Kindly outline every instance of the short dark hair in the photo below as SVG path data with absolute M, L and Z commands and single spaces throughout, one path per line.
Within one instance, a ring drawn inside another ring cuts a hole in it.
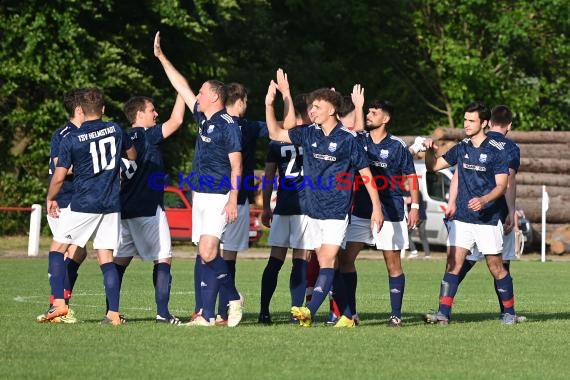
M 391 120 L 395 109 L 393 104 L 389 101 L 384 101 L 374 100 L 369 106 L 368 108 L 376 109 L 380 109 L 389 115 Z
M 216 94 L 217 94 L 222 104 L 225 106 L 227 97 L 227 93 L 226 86 L 223 82 L 217 80 L 211 79 L 206 81 L 210 86 L 211 90 Z
M 496 105 L 491 111 L 491 117 L 490 119 L 492 124 L 500 126 L 505 127 L 512 123 L 513 118 L 513 114 L 511 110 L 507 106 L 503 105 Z
M 226 84 L 226 96 L 225 105 L 230 106 L 234 104 L 239 100 L 243 100 L 248 96 L 248 92 L 244 85 L 236 82 Z
M 339 117 L 344 117 L 350 113 L 355 110 L 355 107 L 352 101 L 352 100 L 351 96 L 347 95 L 346 95 L 342 97 L 342 103 L 340 108 L 337 113 Z
M 104 105 L 104 94 L 102 90 L 98 88 L 87 88 L 78 93 L 78 101 L 84 113 L 88 115 L 96 115 L 101 116 L 103 111 Z
M 136 116 L 138 111 L 144 112 L 147 103 L 153 103 L 153 99 L 148 97 L 142 96 L 134 96 L 129 99 L 125 103 L 123 107 L 123 112 L 130 124 L 134 124 L 136 121 Z
M 464 109 L 464 113 L 471 112 L 478 112 L 479 118 L 482 121 L 489 121 L 491 117 L 491 113 L 489 109 L 485 104 L 484 102 L 480 101 L 475 101 L 473 102 L 468 104 Z
M 65 109 L 68 114 L 69 118 L 71 118 L 75 116 L 75 108 L 79 106 L 78 95 L 82 90 L 83 89 L 74 89 L 64 94 L 63 100 L 64 106 Z
M 299 94 L 294 97 L 293 103 L 295 110 L 296 116 L 302 118 L 307 118 L 308 116 L 308 102 L 309 94 L 305 93 L 301 93 L 303 94 Z
M 312 91 L 309 96 L 308 104 L 312 103 L 316 100 L 322 100 L 332 104 L 337 114 L 340 109 L 342 104 L 342 96 L 337 92 L 328 88 L 322 88 Z

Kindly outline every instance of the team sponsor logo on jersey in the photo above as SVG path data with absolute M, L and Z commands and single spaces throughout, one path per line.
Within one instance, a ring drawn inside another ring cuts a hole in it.
M 382 159 L 386 159 L 389 155 L 389 151 L 385 149 L 381 149 L 380 152 L 380 156 Z
M 486 167 L 477 165 L 464 163 L 462 167 L 469 170 L 473 170 L 482 172 L 486 172 L 487 170 L 487 168 Z
M 370 164 L 371 166 L 385 168 L 388 166 L 387 163 L 379 161 L 371 161 Z
M 336 157 L 328 155 L 316 153 L 313 153 L 313 157 L 317 159 L 328 161 L 332 161 L 332 162 L 336 161 Z
M 200 133 L 200 137 L 203 142 L 210 143 L 211 141 L 212 140 L 208 137 L 201 134 Z
M 336 151 L 337 147 L 337 143 L 335 143 L 331 142 L 328 147 L 328 149 L 331 153 Z
M 215 125 L 209 125 L 207 131 L 208 134 L 212 133 L 215 127 Z
M 480 163 L 484 163 L 487 162 L 487 154 L 481 153 L 479 157 L 479 161 Z

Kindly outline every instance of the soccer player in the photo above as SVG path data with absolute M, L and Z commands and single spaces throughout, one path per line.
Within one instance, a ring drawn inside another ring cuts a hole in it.
M 248 95 L 246 88 L 241 83 L 228 83 L 226 87 L 227 98 L 225 104 L 227 112 L 233 119 L 235 123 L 240 129 L 242 150 L 242 174 L 239 187 L 238 198 L 238 216 L 235 222 L 228 225 L 222 237 L 222 257 L 226 262 L 233 281 L 235 282 L 237 252 L 248 250 L 249 244 L 250 202 L 254 202 L 254 181 L 255 155 L 258 138 L 268 137 L 266 122 L 248 120 L 244 118 L 247 109 Z M 219 296 L 218 311 L 216 318 L 216 324 L 223 325 L 227 323 L 228 313 L 228 299 L 225 289 L 221 287 Z
M 155 299 L 157 307 L 156 323 L 180 324 L 180 320 L 171 314 L 168 307 L 172 277 L 171 272 L 172 257 L 169 227 L 164 210 L 164 191 L 149 187 L 149 180 L 153 173 L 165 171 L 160 144 L 178 130 L 182 124 L 186 107 L 183 98 L 178 94 L 169 119 L 163 123 L 155 123 L 158 116 L 152 99 L 144 96 L 135 96 L 125 103 L 123 110 L 132 127 L 128 134 L 137 151 L 137 158 L 134 162 L 123 159 L 126 168 L 123 172 L 123 181 L 121 191 L 121 241 L 114 260 L 121 283 L 124 272 L 134 256 L 138 256 L 144 261 L 153 261 L 153 283 L 155 290 Z
M 273 105 L 278 84 L 271 80 L 266 97 L 266 118 L 271 139 L 302 146 L 304 155 L 304 172 L 305 176 L 302 186 L 308 186 L 306 193 L 307 214 L 318 232 L 316 237 L 318 249 L 317 253 L 320 269 L 311 300 L 306 307 L 291 307 L 292 316 L 300 321 L 302 326 L 310 326 L 318 309 L 330 291 L 334 276 L 334 266 L 338 251 L 345 235 L 351 201 L 353 178 L 351 174 L 357 169 L 362 176 L 371 178 L 370 170 L 362 147 L 358 144 L 355 134 L 342 126 L 337 119 L 337 112 L 341 103 L 341 95 L 329 89 L 314 90 L 309 97 L 310 111 L 314 124 L 307 127 L 297 127 L 289 130 L 281 129 L 277 124 Z M 378 194 L 368 182 L 366 186 L 370 194 L 373 205 L 370 228 L 380 230 L 383 220 Z M 349 316 L 343 315 L 337 324 L 338 327 L 354 327 L 354 322 Z M 279 88 L 287 107 L 292 107 L 291 95 L 288 88 Z M 281 68 L 278 72 L 278 79 L 283 74 Z
M 347 229 L 345 253 L 340 256 L 340 268 L 344 279 L 350 312 L 356 316 L 356 298 L 357 276 L 355 260 L 364 245 L 375 245 L 377 249 L 382 250 L 389 278 L 388 277 L 391 310 L 387 325 L 398 328 L 402 325 L 401 314 L 402 303 L 405 287 L 405 277 L 401 264 L 400 251 L 408 247 L 408 228 L 415 227 L 419 219 L 419 189 L 412 156 L 402 140 L 389 133 L 388 128 L 394 112 L 393 103 L 375 101 L 370 105 L 366 120 L 366 133 L 359 133 L 359 139 L 365 149 L 372 174 L 375 188 L 380 196 L 383 214 L 385 219 L 382 229 L 378 234 L 370 230 L 371 201 L 367 191 L 357 184 L 351 219 Z M 412 200 L 412 207 L 406 222 L 403 197 L 404 181 L 408 182 Z
M 307 261 L 310 249 L 315 249 L 314 244 L 311 240 L 312 234 L 308 228 L 308 218 L 305 214 L 304 192 L 300 185 L 303 180 L 303 149 L 292 144 L 275 141 L 271 141 L 268 148 L 263 185 L 263 212 L 261 217 L 263 225 L 270 228 L 268 242 L 271 247 L 270 256 L 262 276 L 261 285 L 260 308 L 258 322 L 262 324 L 272 324 L 269 306 L 277 285 L 279 272 L 284 264 L 288 248 L 293 249 L 290 279 L 291 306 L 302 307 L 307 285 Z M 303 94 L 295 97 L 294 105 L 296 118 L 295 125 L 307 127 L 311 123 L 307 113 L 307 95 Z M 278 171 L 277 199 L 273 212 L 270 205 L 274 185 L 277 181 L 275 176 Z M 291 322 L 298 323 L 296 319 Z
M 504 309 L 502 323 L 509 325 L 516 324 L 516 315 L 514 307 L 514 298 L 513 281 L 509 273 L 503 266 L 501 254 L 503 245 L 503 227 L 501 222 L 508 211 L 504 195 L 507 188 L 509 169 L 505 138 L 496 134 L 486 136 L 484 130 L 490 119 L 490 110 L 481 102 L 472 102 L 464 110 L 464 127 L 467 137 L 441 156 L 436 156 L 433 140 L 427 138 L 424 143 L 426 150 L 425 160 L 427 171 L 437 171 L 457 164 L 458 179 L 457 196 L 457 209 L 453 220 L 448 222 L 448 253 L 446 270 L 441 283 L 438 312 L 425 315 L 426 323 L 448 324 L 450 317 L 453 301 L 459 285 L 459 275 L 468 252 L 476 246 L 485 257 L 489 270 L 496 282 Z
M 185 177 L 186 184 L 193 187 L 192 230 L 192 241 L 198 244 L 198 253 L 200 257 L 195 264 L 200 266 L 200 290 L 203 312 L 185 326 L 213 326 L 215 321 L 214 309 L 219 288 L 225 286 L 229 301 L 227 327 L 236 327 L 241 320 L 243 313 L 243 299 L 237 290 L 226 263 L 218 252 L 221 237 L 228 223 L 234 223 L 237 218 L 238 179 L 242 172 L 241 138 L 239 128 L 225 109 L 226 92 L 224 84 L 216 80 L 209 80 L 203 83 L 197 95 L 190 88 L 187 81 L 176 69 L 163 53 L 160 44 L 160 35 L 157 31 L 154 43 L 154 54 L 159 60 L 172 85 L 184 99 L 186 104 L 192 111 L 198 126 L 199 134 L 196 143 L 193 165 L 194 175 L 189 183 Z
M 65 124 L 54 132 L 51 140 L 48 184 L 51 180 L 58 161 L 59 147 L 62 138 L 71 131 L 78 128 L 83 122 L 84 116 L 77 101 L 80 89 L 74 89 L 64 95 L 64 106 L 69 115 L 69 119 Z M 70 245 L 65 254 L 65 267 L 64 298 L 68 306 L 74 286 L 78 276 L 78 269 L 86 257 L 86 252 L 85 248 L 74 245 Z M 66 176 L 61 189 L 56 198 L 60 208 L 68 208 L 73 191 L 73 174 L 71 169 Z M 68 314 L 64 316 L 52 319 L 51 322 L 76 323 L 77 319 L 73 310 L 69 309 Z M 59 220 L 47 214 L 48 223 L 53 236 L 56 232 Z M 48 322 L 43 313 L 36 318 L 39 323 Z M 52 293 L 49 303 L 51 308 L 54 297 Z
M 117 325 L 123 324 L 119 314 L 119 280 L 116 267 L 113 262 L 113 252 L 117 247 L 119 239 L 120 219 L 120 181 L 119 176 L 121 152 L 125 151 L 128 158 L 134 160 L 136 156 L 136 151 L 120 126 L 112 122 L 103 122 L 101 118 L 104 110 L 103 92 L 95 87 L 81 92 L 78 97 L 78 103 L 85 118 L 80 128 L 70 131 L 60 143 L 58 162 L 47 194 L 47 211 L 53 217 L 58 217 L 59 209 L 56 198 L 69 170 L 73 165 L 74 178 L 73 182 L 74 188 L 69 207 L 60 211 L 60 221 L 49 252 L 49 262 L 50 284 L 54 298 L 53 306 L 45 314 L 45 318 L 49 320 L 68 314 L 68 307 L 65 303 L 64 296 L 65 265 L 64 254 L 70 244 L 84 247 L 90 237 L 94 235 L 93 247 L 97 250 L 98 261 L 104 276 L 105 291 L 109 304 L 109 309 L 102 323 Z
M 520 166 L 520 149 L 512 140 L 505 138 L 504 147 L 507 152 L 509 171 L 507 189 L 505 195 L 507 203 L 508 212 L 504 221 L 503 232 L 503 245 L 502 254 L 503 266 L 506 271 L 510 273 L 510 261 L 516 259 L 515 229 L 516 223 L 515 216 L 516 210 L 515 206 L 516 192 L 516 174 Z M 512 127 L 512 112 L 507 106 L 499 105 L 492 109 L 489 125 L 489 129 L 486 134 L 488 138 L 494 138 L 501 139 L 502 136 L 506 136 Z M 484 258 L 480 251 L 475 247 L 469 255 L 467 256 L 459 274 L 459 283 L 461 283 L 467 274 L 479 260 Z M 450 189 L 450 197 L 446 214 L 447 219 L 452 219 L 456 209 L 458 174 L 455 171 Z M 502 321 L 504 314 L 504 308 L 496 281 L 494 281 L 494 287 L 499 301 L 500 311 L 500 318 Z M 524 316 L 516 315 L 516 322 L 518 323 L 527 320 Z

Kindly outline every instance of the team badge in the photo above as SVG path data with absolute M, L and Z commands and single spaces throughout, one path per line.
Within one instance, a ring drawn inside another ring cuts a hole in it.
M 207 131 L 208 135 L 209 134 L 214 130 L 215 126 L 213 125 L 209 125 Z
M 337 143 L 335 143 L 331 142 L 329 145 L 328 149 L 331 153 L 336 151 L 337 147 Z
M 389 151 L 384 149 L 381 149 L 380 152 L 380 158 L 385 159 L 389 156 Z
M 484 153 L 480 154 L 479 158 L 479 162 L 481 163 L 485 163 L 487 160 L 487 154 L 482 154 Z

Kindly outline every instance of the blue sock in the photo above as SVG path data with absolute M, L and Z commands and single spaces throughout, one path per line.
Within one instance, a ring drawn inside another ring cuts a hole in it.
M 504 307 L 502 302 L 501 295 L 497 287 L 497 282 L 498 281 L 494 280 L 494 286 L 495 290 L 499 303 L 500 309 L 500 313 L 503 314 L 504 312 Z M 507 272 L 510 272 L 510 261 L 508 261 L 503 263 L 503 266 Z
M 440 288 L 439 305 L 439 312 L 440 312 L 449 318 L 450 316 L 454 298 L 457 292 L 459 284 L 459 276 L 446 272 L 442 280 Z
M 355 315 L 357 313 L 356 308 L 356 300 L 357 278 L 357 272 L 345 272 L 347 273 L 342 273 L 344 281 L 346 292 L 348 305 L 350 309 L 352 315 Z
M 291 306 L 302 306 L 305 299 L 305 294 L 307 283 L 307 273 L 308 261 L 301 259 L 293 259 L 292 266 L 289 283 L 291 295 Z M 277 283 L 277 277 L 275 277 L 275 283 Z
M 75 261 L 71 259 L 67 258 L 65 261 L 66 269 L 66 273 L 64 283 L 64 296 L 67 304 L 69 304 L 69 299 L 71 298 L 71 294 L 73 290 L 75 283 L 78 277 L 78 271 L 80 264 Z
M 103 279 L 107 302 L 108 300 L 108 311 L 119 312 L 120 285 L 119 274 L 118 275 L 117 266 L 112 262 L 106 263 L 100 266 L 101 270 L 103 274 Z
M 314 319 L 317 311 L 320 306 L 324 301 L 332 287 L 334 276 L 335 269 L 331 268 L 321 268 L 320 270 L 313 290 L 313 294 L 311 300 L 307 306 L 311 313 L 312 318 Z
M 240 297 L 235 285 L 234 279 L 231 275 L 229 270 L 227 264 L 221 256 L 216 256 L 215 259 L 205 264 L 205 265 L 213 270 L 215 274 L 220 288 L 224 287 L 228 298 L 228 302 L 234 300 L 238 300 Z
M 464 279 L 468 272 L 473 268 L 476 263 L 476 261 L 465 260 L 458 276 L 458 284 L 460 284 Z
M 124 266 L 114 263 L 117 272 L 118 278 L 119 294 L 122 287 L 122 282 L 124 274 L 127 268 L 128 267 Z M 106 311 L 109 311 L 109 301 L 106 297 Z
M 203 265 L 202 263 L 201 256 L 197 254 L 194 270 L 194 283 L 195 301 L 195 305 L 194 312 L 199 312 L 199 310 L 203 308 L 202 296 L 201 289 L 201 270 Z
M 156 272 L 155 291 L 155 299 L 157 307 L 157 314 L 165 318 L 170 318 L 171 315 L 168 308 L 170 294 L 171 276 L 171 265 L 167 263 L 159 263 L 154 265 L 154 272 Z
M 222 319 L 227 320 L 228 316 L 228 304 L 229 300 L 226 288 L 224 287 L 220 287 L 219 292 L 218 313 Z M 225 261 L 234 286 L 235 288 L 236 261 L 224 260 Z
M 196 264 L 202 266 L 200 270 L 201 277 L 200 286 L 202 307 L 202 315 L 208 322 L 211 318 L 215 318 L 215 309 L 216 299 L 218 295 L 219 287 L 219 283 L 216 277 L 216 272 L 207 264 Z
M 497 293 L 499 294 L 503 308 L 503 312 L 515 315 L 514 303 L 515 303 L 513 282 L 512 278 L 508 272 L 504 279 L 496 280 Z
M 267 263 L 262 275 L 261 287 L 260 306 L 260 313 L 265 315 L 269 315 L 269 307 L 271 299 L 274 293 L 277 286 L 279 272 L 283 266 L 284 262 L 280 260 L 270 256 Z M 304 292 L 303 295 L 304 298 Z
M 51 292 L 55 299 L 64 299 L 64 285 L 66 268 L 65 267 L 64 254 L 56 251 L 50 251 L 48 255 L 48 270 Z
M 405 276 L 403 272 L 400 276 L 394 277 L 389 277 L 390 300 L 391 306 L 391 316 L 395 316 L 401 319 L 401 310 L 405 287 Z

